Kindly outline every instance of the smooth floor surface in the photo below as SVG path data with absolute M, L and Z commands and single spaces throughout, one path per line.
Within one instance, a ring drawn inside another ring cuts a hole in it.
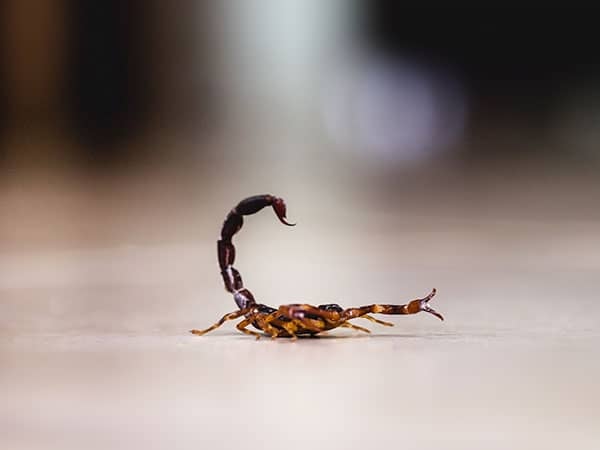
M 388 329 L 361 319 L 354 322 L 373 330 L 370 335 L 339 329 L 317 339 L 257 341 L 236 331 L 233 322 L 203 337 L 192 336 L 187 330 L 207 327 L 235 306 L 223 289 L 216 264 L 216 237 L 222 220 L 240 192 L 257 193 L 258 184 L 241 184 L 238 191 L 221 191 L 211 202 L 209 193 L 200 189 L 173 193 L 167 189 L 118 190 L 95 201 L 51 183 L 37 188 L 3 189 L 2 203 L 4 242 L 0 256 L 0 448 L 13 450 L 126 449 L 419 449 L 591 450 L 600 448 L 600 304 L 597 293 L 600 270 L 600 220 L 589 204 L 599 199 L 597 192 L 574 188 L 572 199 L 556 210 L 549 199 L 534 202 L 537 193 L 521 188 L 522 196 L 492 193 L 484 188 L 468 197 L 440 191 L 417 199 L 406 193 L 392 209 L 388 199 L 321 190 L 318 203 L 310 191 L 288 190 L 289 219 L 299 223 L 293 230 L 281 226 L 269 210 L 249 219 L 237 239 L 239 269 L 247 286 L 265 303 L 336 302 L 348 307 L 377 302 L 404 303 L 438 288 L 432 305 L 446 316 L 444 323 L 429 315 L 383 317 L 397 325 Z

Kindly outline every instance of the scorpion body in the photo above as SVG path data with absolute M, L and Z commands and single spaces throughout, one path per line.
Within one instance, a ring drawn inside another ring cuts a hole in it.
M 407 315 L 425 311 L 443 320 L 442 315 L 430 307 L 428 303 L 436 293 L 435 289 L 427 296 L 401 305 L 387 304 L 373 304 L 359 307 L 344 309 L 339 304 L 325 304 L 316 306 L 300 303 L 284 305 L 274 308 L 263 304 L 257 303 L 252 293 L 245 287 L 240 273 L 234 266 L 236 250 L 232 242 L 234 235 L 241 229 L 244 222 L 243 216 L 255 214 L 267 206 L 271 206 L 280 222 L 288 226 L 295 226 L 286 220 L 286 205 L 283 199 L 266 194 L 248 197 L 239 202 L 227 215 L 222 225 L 220 238 L 217 242 L 217 250 L 219 266 L 226 291 L 232 294 L 238 310 L 225 315 L 215 324 L 204 330 L 190 330 L 194 335 L 202 335 L 219 327 L 227 321 L 244 317 L 237 325 L 237 329 L 244 333 L 260 338 L 260 334 L 247 328 L 250 325 L 274 338 L 281 337 L 289 337 L 296 339 L 298 335 L 313 335 L 339 327 L 370 333 L 368 329 L 353 324 L 348 321 L 357 318 L 363 318 L 385 326 L 393 326 L 393 324 L 376 319 L 369 314 Z

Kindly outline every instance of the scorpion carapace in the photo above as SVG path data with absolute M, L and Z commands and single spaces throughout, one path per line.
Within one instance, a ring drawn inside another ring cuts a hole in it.
M 193 334 L 202 335 L 219 327 L 228 320 L 243 318 L 237 325 L 237 329 L 244 333 L 260 338 L 260 334 L 246 328 L 250 325 L 274 338 L 279 337 L 290 337 L 294 339 L 299 335 L 313 335 L 339 327 L 370 333 L 368 329 L 350 323 L 350 319 L 363 318 L 385 326 L 393 326 L 393 324 L 376 319 L 369 314 L 408 315 L 423 311 L 431 314 L 444 321 L 443 316 L 429 306 L 429 302 L 437 292 L 434 288 L 426 297 L 413 300 L 405 304 L 398 305 L 390 304 L 377 304 L 345 309 L 336 304 L 326 304 L 315 306 L 308 304 L 293 304 L 283 305 L 276 309 L 263 304 L 257 303 L 252 293 L 244 287 L 241 275 L 234 267 L 236 251 L 232 241 L 233 236 L 240 230 L 243 224 L 243 217 L 254 214 L 270 205 L 279 219 L 285 225 L 292 226 L 296 225 L 288 222 L 286 216 L 286 205 L 283 199 L 267 194 L 248 197 L 241 201 L 228 213 L 222 227 L 220 238 L 217 242 L 218 261 L 226 290 L 231 293 L 239 309 L 222 317 L 217 323 L 204 330 L 190 330 Z

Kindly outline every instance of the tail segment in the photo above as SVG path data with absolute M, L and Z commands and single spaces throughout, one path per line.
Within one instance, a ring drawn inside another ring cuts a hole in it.
M 268 206 L 272 206 L 275 213 L 279 220 L 285 225 L 292 226 L 296 224 L 289 223 L 286 218 L 286 206 L 283 199 L 266 194 L 249 197 L 239 202 L 228 214 L 223 224 L 221 231 L 221 239 L 217 241 L 218 259 L 221 272 L 226 290 L 234 295 L 234 300 L 240 309 L 245 309 L 255 303 L 254 297 L 249 290 L 244 288 L 242 278 L 240 274 L 233 266 L 235 259 L 236 251 L 232 241 L 233 236 L 241 229 L 244 221 L 242 216 L 252 215 Z

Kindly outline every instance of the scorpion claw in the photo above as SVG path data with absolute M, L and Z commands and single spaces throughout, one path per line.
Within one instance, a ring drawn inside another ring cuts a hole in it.
M 429 301 L 434 297 L 436 293 L 435 287 L 430 294 L 426 297 L 422 299 L 413 300 L 407 305 L 407 309 L 409 314 L 413 314 L 421 311 L 426 312 L 433 315 L 443 321 L 444 319 L 442 315 L 438 312 L 429 306 Z
M 438 312 L 432 308 L 427 305 L 425 305 L 421 310 L 429 313 L 437 317 L 441 320 L 444 321 L 444 319 L 442 315 Z
M 436 289 L 434 288 L 430 294 L 426 297 L 424 299 L 420 300 L 420 310 L 431 314 L 443 321 L 444 319 L 442 315 L 434 309 L 429 306 L 429 301 L 434 297 L 436 293 Z
M 286 206 L 284 200 L 280 198 L 274 197 L 272 205 L 274 210 L 279 220 L 284 224 L 288 226 L 294 226 L 297 224 L 288 222 L 286 218 Z

